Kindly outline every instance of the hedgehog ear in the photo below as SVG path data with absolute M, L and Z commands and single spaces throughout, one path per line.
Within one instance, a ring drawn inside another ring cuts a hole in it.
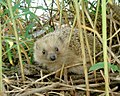
M 64 41 L 62 37 L 58 37 L 58 38 L 63 44 Z
M 37 42 L 35 42 L 35 49 L 40 49 Z

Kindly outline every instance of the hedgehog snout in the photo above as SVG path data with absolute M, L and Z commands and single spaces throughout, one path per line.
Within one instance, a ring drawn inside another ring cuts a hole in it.
M 50 54 L 49 60 L 50 59 L 51 61 L 55 61 L 57 58 L 56 54 Z

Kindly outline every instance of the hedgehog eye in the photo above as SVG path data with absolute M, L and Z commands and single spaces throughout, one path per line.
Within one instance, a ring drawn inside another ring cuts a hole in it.
M 59 51 L 58 47 L 55 47 L 55 51 Z
M 43 54 L 46 54 L 46 52 L 44 48 L 42 51 Z

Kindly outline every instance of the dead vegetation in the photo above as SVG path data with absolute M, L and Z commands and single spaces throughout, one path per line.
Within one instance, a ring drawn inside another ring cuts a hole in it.
M 78 27 L 76 22 L 75 19 L 76 13 L 74 5 L 72 0 L 63 0 L 64 3 L 52 0 L 51 0 L 52 2 L 49 7 L 46 2 L 48 1 L 44 0 L 46 6 L 45 10 L 42 6 L 38 6 L 37 5 L 35 9 L 40 8 L 46 11 L 42 15 L 38 16 L 36 16 L 34 12 L 28 11 L 23 10 L 23 9 L 28 8 L 28 9 L 33 7 L 28 5 L 32 3 L 30 2 L 26 4 L 25 5 L 25 1 L 22 5 L 21 2 L 13 2 L 19 5 L 15 7 L 15 4 L 13 7 L 14 14 L 16 18 L 14 18 L 16 22 L 18 34 L 19 36 L 19 43 L 21 51 L 22 61 L 24 70 L 25 80 L 24 82 L 23 79 L 22 80 L 18 52 L 15 39 L 13 26 L 8 10 L 7 4 L 5 1 L 6 6 L 2 5 L 2 9 L 0 9 L 1 21 L 0 19 L 2 26 L 2 54 L 3 52 L 2 58 L 3 64 L 2 68 L 3 72 L 3 92 L 4 96 L 85 96 L 86 92 L 86 91 L 90 92 L 90 96 L 104 96 L 105 94 L 104 74 L 103 70 L 98 70 L 94 73 L 95 72 L 88 72 L 89 88 L 91 89 L 86 90 L 85 79 L 84 73 L 83 75 L 71 74 L 73 73 L 67 74 L 66 70 L 63 75 L 62 71 L 60 77 L 56 77 L 56 75 L 59 70 L 56 71 L 51 73 L 34 62 L 33 55 L 33 44 L 37 37 L 38 38 L 39 38 L 52 31 L 56 28 L 62 25 L 65 25 Z M 120 32 L 120 27 L 119 4 L 109 4 L 111 3 L 107 4 L 107 32 L 108 38 L 107 36 L 108 54 L 108 61 L 109 63 L 114 64 L 120 67 L 120 35 L 119 30 Z M 87 30 L 87 32 L 95 33 L 95 34 L 100 41 L 101 41 L 102 35 L 102 24 L 101 5 L 99 5 L 98 14 L 96 15 L 97 6 L 98 2 L 92 2 L 86 1 L 85 4 L 84 17 L 85 21 L 85 25 L 84 27 L 83 20 L 81 23 L 82 28 Z M 120 96 L 120 87 L 119 89 L 120 81 L 119 72 L 114 72 L 111 70 L 109 70 L 110 90 L 110 95 L 113 96 Z M 22 10 L 23 14 L 24 14 L 25 18 L 21 18 L 21 13 L 19 13 L 19 10 Z M 55 5 L 56 3 L 57 8 L 53 8 L 54 3 Z M 82 14 L 80 11 L 80 18 L 82 19 Z M 61 5 L 59 4 L 63 4 L 61 10 Z M 29 18 L 26 16 L 30 15 L 30 17 Z M 103 60 L 101 56 L 100 58 L 102 60 Z M 96 63 L 98 62 L 96 58 Z M 102 54 L 102 50 L 101 53 L 99 54 Z

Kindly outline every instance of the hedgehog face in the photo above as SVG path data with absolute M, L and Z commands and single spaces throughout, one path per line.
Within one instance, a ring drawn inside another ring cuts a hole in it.
M 57 60 L 57 55 L 60 53 L 58 47 L 52 46 L 54 47 L 48 48 L 44 48 L 40 51 L 42 51 L 42 58 L 43 56 L 46 60 L 50 61 L 54 61 Z
M 65 47 L 61 38 L 53 34 L 52 35 L 48 35 L 47 37 L 47 35 L 41 38 L 40 40 L 36 41 L 34 48 L 34 55 L 35 61 L 37 61 L 43 63 L 47 63 L 58 62 L 61 57 L 60 55 L 62 54 L 63 56 L 65 49 Z

